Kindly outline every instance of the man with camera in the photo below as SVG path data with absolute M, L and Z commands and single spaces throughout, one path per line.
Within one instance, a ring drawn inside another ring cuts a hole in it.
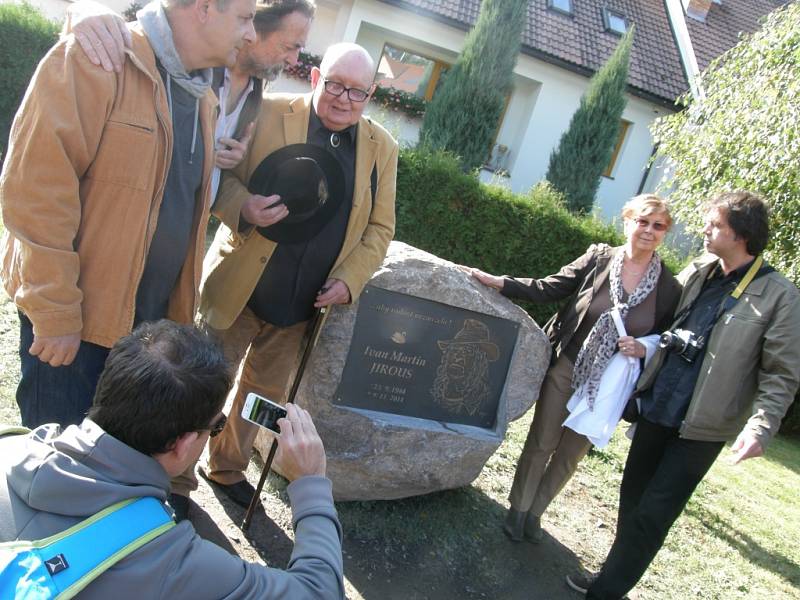
M 600 573 L 595 577 L 568 576 L 568 585 L 594 599 L 620 599 L 634 587 L 662 546 L 669 530 L 728 440 L 732 440 L 733 463 L 762 455 L 796 394 L 800 377 L 800 295 L 794 285 L 762 260 L 760 255 L 768 243 L 768 210 L 762 199 L 747 191 L 723 193 L 708 203 L 703 245 L 710 254 L 691 263 L 678 277 L 684 288 L 671 329 L 662 336 L 659 350 L 641 375 L 635 393 L 640 403 L 640 414 L 623 475 L 616 537 Z
M 225 429 L 225 417 L 221 411 L 233 377 L 221 349 L 193 327 L 163 320 L 142 325 L 111 348 L 88 418 L 63 430 L 56 424 L 43 425 L 27 435 L 4 435 L 0 440 L 0 542 L 41 539 L 63 531 L 121 501 L 154 498 L 165 508 L 171 479 L 196 461 L 208 440 Z M 340 526 L 334 506 L 323 445 L 307 411 L 289 404 L 287 417 L 278 421 L 281 431 L 277 449 L 290 484 L 286 490 L 291 504 L 295 543 L 286 571 L 244 561 L 211 542 L 201 539 L 187 520 L 170 527 L 105 570 L 81 591 L 80 598 L 120 600 L 146 598 L 238 599 L 267 598 L 344 598 Z M 130 536 L 130 530 L 138 525 L 129 521 L 108 530 L 93 548 L 61 546 L 61 562 L 69 573 L 103 557 L 104 548 Z

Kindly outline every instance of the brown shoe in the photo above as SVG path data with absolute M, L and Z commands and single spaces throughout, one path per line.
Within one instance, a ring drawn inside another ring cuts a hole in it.
M 528 512 L 524 524 L 524 539 L 530 543 L 537 544 L 543 540 L 544 536 L 544 531 L 541 526 L 540 517 Z
M 503 526 L 503 531 L 512 541 L 519 542 L 524 539 L 524 531 L 525 521 L 527 513 L 516 510 L 512 506 L 509 510 Z

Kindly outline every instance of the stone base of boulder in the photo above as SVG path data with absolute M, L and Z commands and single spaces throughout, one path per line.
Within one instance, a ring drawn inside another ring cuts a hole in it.
M 550 346 L 544 333 L 523 310 L 497 292 L 482 285 L 454 264 L 399 242 L 392 242 L 387 257 L 369 283 L 375 286 L 510 320 L 519 324 L 519 331 L 504 390 L 500 398 L 494 429 L 447 423 L 332 404 L 345 365 L 356 319 L 358 304 L 334 307 L 329 314 L 298 391 L 296 402 L 310 412 L 326 448 L 328 475 L 333 482 L 334 497 L 338 500 L 396 499 L 468 485 L 477 477 L 486 462 L 502 442 L 509 422 L 519 418 L 533 405 L 549 362 Z M 261 431 L 255 445 L 263 457 L 267 455 L 272 439 L 269 432 Z

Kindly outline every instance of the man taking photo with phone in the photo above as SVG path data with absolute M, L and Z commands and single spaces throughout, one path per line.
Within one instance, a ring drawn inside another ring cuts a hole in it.
M 225 416 L 220 412 L 231 384 L 230 368 L 219 348 L 196 329 L 164 320 L 143 325 L 112 347 L 87 419 L 66 429 L 54 424 L 41 426 L 29 434 L 0 436 L 0 467 L 3 473 L 0 488 L 0 541 L 36 540 L 57 534 L 121 500 L 153 497 L 166 506 L 171 478 L 196 461 L 209 438 L 225 429 Z M 337 599 L 344 598 L 340 525 L 333 504 L 330 480 L 326 479 L 325 451 L 309 414 L 299 406 L 288 405 L 286 418 L 278 420 L 281 428 L 278 449 L 287 479 L 296 542 L 286 571 L 244 561 L 211 542 L 201 539 L 187 520 L 168 529 L 103 572 L 80 592 L 83 599 L 137 600 L 141 598 L 244 599 L 258 598 Z

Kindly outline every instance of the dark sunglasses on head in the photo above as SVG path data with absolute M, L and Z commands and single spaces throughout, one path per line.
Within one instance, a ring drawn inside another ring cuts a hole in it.
M 227 418 L 225 414 L 221 414 L 219 418 L 208 428 L 201 429 L 200 431 L 210 431 L 209 435 L 211 438 L 215 437 L 221 433 L 224 429 L 227 422 Z
M 668 227 L 666 223 L 655 221 L 651 221 L 642 217 L 634 218 L 634 221 L 638 227 L 646 229 L 649 225 L 656 231 L 666 231 Z

